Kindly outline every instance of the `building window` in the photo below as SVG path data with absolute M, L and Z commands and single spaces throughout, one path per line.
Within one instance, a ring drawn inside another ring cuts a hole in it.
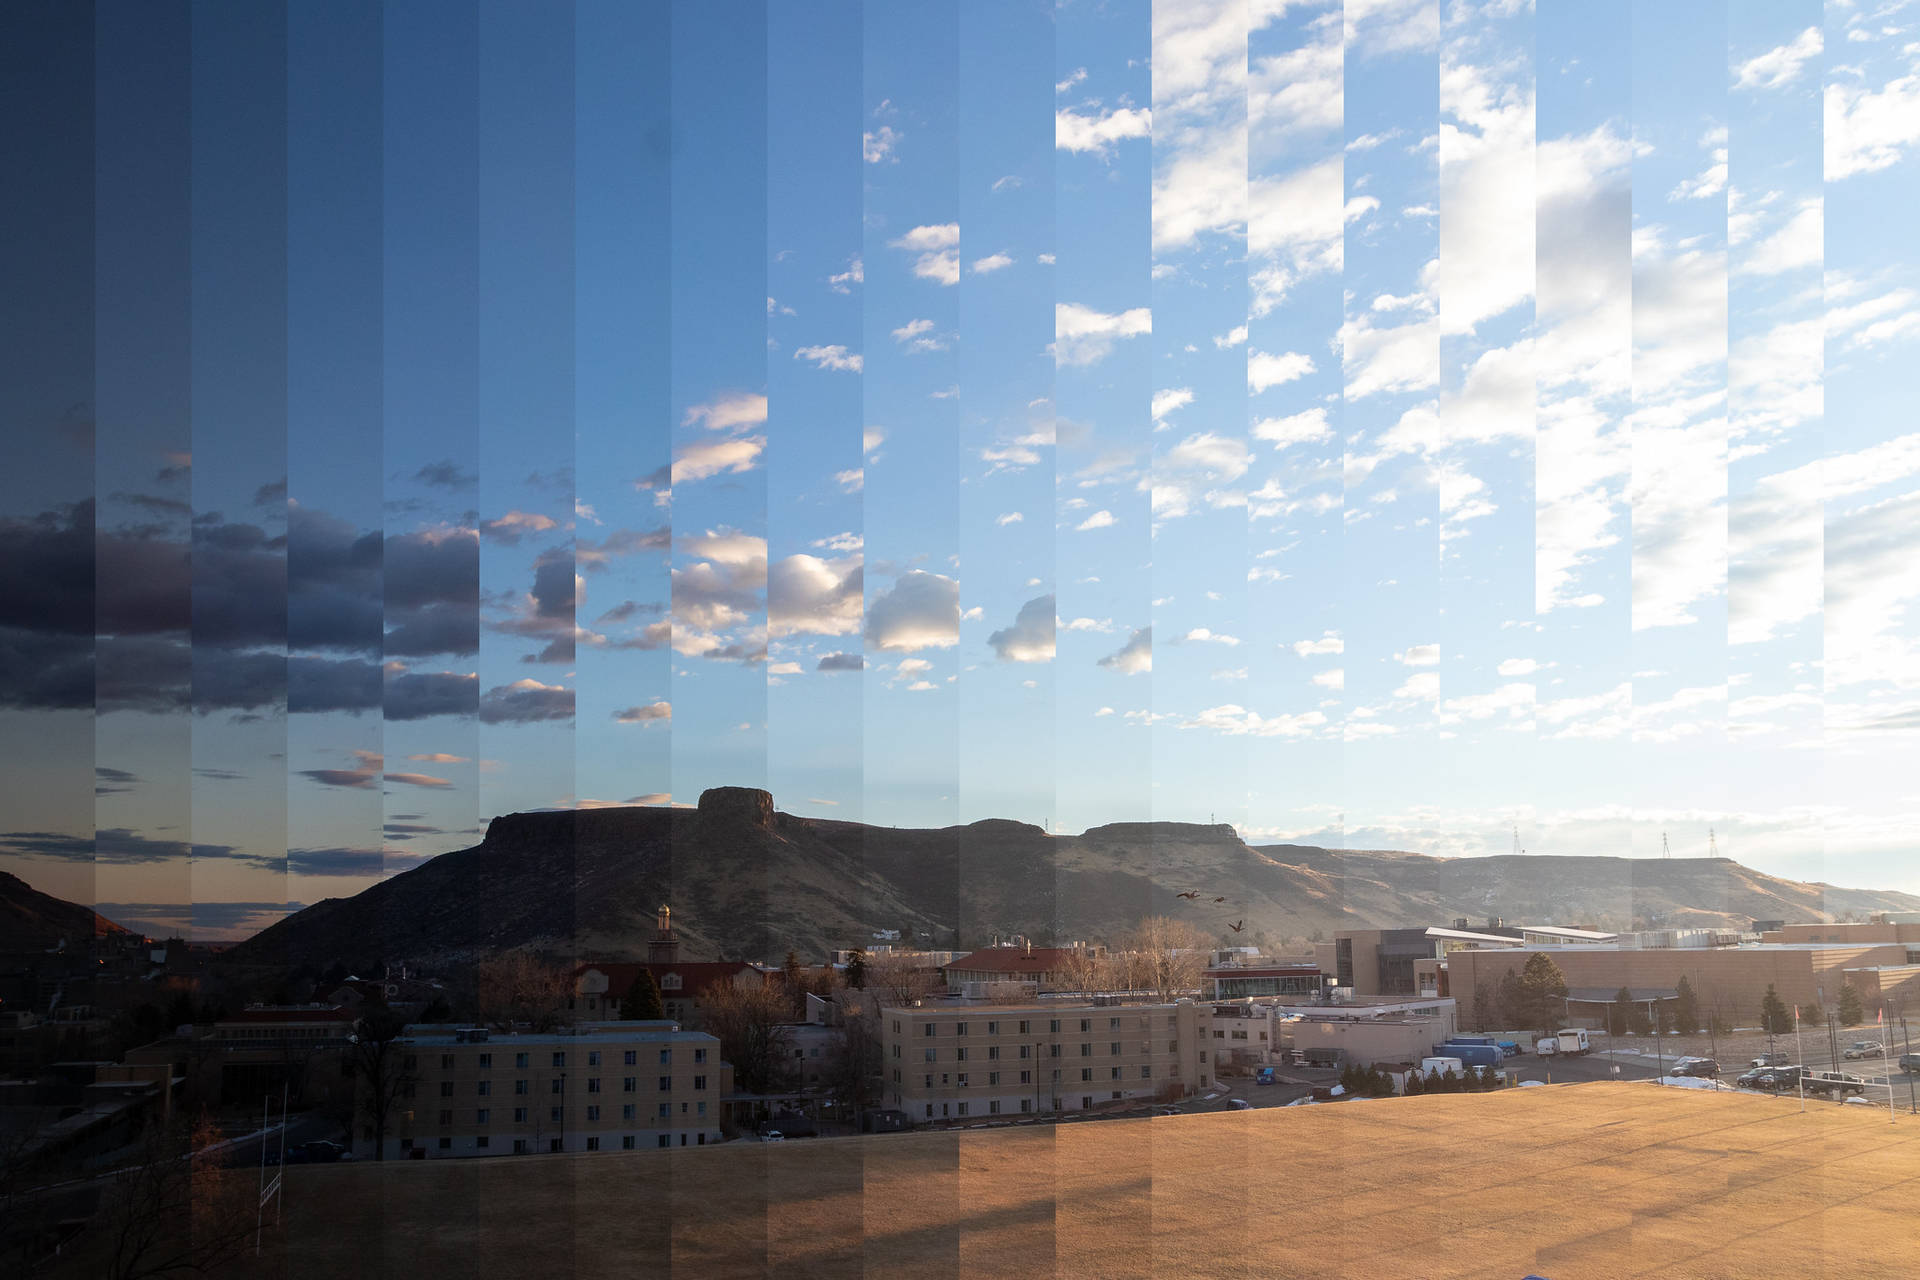
M 515 1066 L 519 1069 L 526 1069 L 529 1065 L 529 1053 L 522 1052 L 515 1055 Z
M 706 1076 L 702 1075 L 696 1075 L 693 1079 L 693 1088 L 697 1091 L 702 1091 L 706 1089 Z
M 549 1114 L 550 1122 L 557 1124 L 561 1123 L 563 1119 L 563 1108 L 559 1107 L 552 1107 Z
M 696 1111 L 699 1116 L 704 1117 L 707 1113 L 707 1103 L 703 1100 L 697 1103 Z
M 666 1148 L 670 1146 L 670 1135 L 662 1134 L 657 1137 L 657 1146 L 660 1148 Z
M 597 1077 L 592 1077 L 587 1080 L 589 1094 L 598 1094 L 601 1090 L 601 1078 Z
M 1020 1020 L 1018 1023 L 1018 1034 L 1023 1035 L 1029 1034 L 1029 1020 Z
M 1110 1079 L 1117 1080 L 1121 1078 L 1121 1067 L 1115 1066 L 1110 1069 Z
M 622 1136 L 622 1149 L 627 1150 L 632 1150 L 635 1146 L 635 1135 L 628 1134 Z
M 657 1118 L 664 1119 L 668 1118 L 670 1114 L 670 1104 L 663 1102 L 658 1104 L 657 1111 Z
M 491 1068 L 491 1053 L 479 1053 L 477 1065 L 479 1069 L 486 1070 Z
M 933 1087 L 933 1074 L 926 1074 L 924 1078 L 925 1082 L 924 1087 L 930 1089 Z
M 438 1148 L 441 1150 L 450 1150 L 452 1145 L 452 1139 L 449 1137 L 441 1137 L 438 1141 Z
M 439 1124 L 442 1126 L 450 1126 L 453 1121 L 453 1112 L 449 1109 L 444 1109 L 439 1112 Z
M 1083 1068 L 1081 1072 L 1081 1080 L 1084 1082 L 1090 1082 L 1092 1079 L 1092 1073 L 1091 1068 Z
M 442 1070 L 450 1070 L 454 1069 L 454 1055 L 450 1053 L 441 1054 L 441 1060 L 440 1064 Z
M 528 1145 L 525 1139 L 515 1138 L 513 1146 L 513 1153 L 517 1155 L 526 1154 L 528 1150 Z
M 475 1121 L 476 1125 L 485 1125 L 489 1123 L 490 1117 L 490 1109 L 483 1108 L 476 1110 Z
M 560 1094 L 563 1092 L 564 1076 L 550 1080 L 550 1093 L 555 1094 Z
M 997 1086 L 1000 1082 L 1000 1073 L 996 1071 L 989 1073 L 989 1080 L 988 1082 L 990 1086 Z
M 987 1022 L 987 1035 L 998 1035 L 998 1022 L 991 1020 Z
M 924 1035 L 927 1037 L 933 1037 L 935 1034 L 935 1025 L 929 1022 L 924 1025 Z
M 1121 1046 L 1120 1042 L 1110 1042 L 1110 1056 L 1119 1056 L 1121 1051 Z
M 600 1109 L 598 1105 L 589 1105 L 587 1108 L 587 1120 L 590 1122 L 597 1122 L 600 1118 Z
M 1051 1078 L 1053 1082 L 1058 1082 L 1062 1080 L 1062 1071 L 1058 1069 L 1054 1069 L 1051 1074 Z
M 1152 1069 L 1150 1065 L 1142 1065 L 1140 1069 L 1140 1074 L 1142 1079 L 1148 1079 L 1152 1078 Z
M 932 1048 L 927 1048 L 924 1052 L 924 1059 L 927 1063 L 936 1061 L 936 1050 Z
M 989 1114 L 1000 1114 L 1001 1108 L 1001 1103 L 997 1100 L 991 1100 L 989 1103 Z
M 624 1051 L 623 1060 L 623 1065 L 633 1066 L 637 1064 L 637 1052 L 632 1050 Z
M 444 1098 L 449 1098 L 453 1096 L 453 1091 L 454 1085 L 452 1081 L 442 1081 L 440 1084 L 440 1096 Z
M 490 1096 L 490 1080 L 482 1080 L 477 1082 L 477 1096 Z
M 637 1090 L 637 1077 L 625 1077 L 623 1080 L 623 1093 L 635 1093 Z
M 969 1104 L 964 1101 L 957 1103 L 957 1115 L 965 1117 L 968 1113 Z
M 1207 1061 L 1207 1052 L 1203 1050 L 1198 1053 L 1198 1060 L 1203 1063 Z
M 989 1046 L 987 1051 L 989 1060 L 997 1060 L 1000 1056 L 1000 1050 L 999 1046 Z
M 694 1051 L 694 1061 L 696 1065 L 704 1065 L 707 1061 L 707 1050 L 704 1048 L 696 1048 Z
M 1062 1056 L 1061 1051 L 1061 1045 L 1056 1043 L 1049 1046 L 1049 1056 L 1056 1059 Z
M 968 1073 L 957 1073 L 956 1083 L 957 1087 L 963 1088 L 968 1087 Z
M 524 1079 L 517 1079 L 515 1082 L 514 1093 L 517 1095 L 526 1095 L 529 1091 L 528 1086 L 529 1082 Z
M 1050 1020 L 1049 1029 L 1051 1033 L 1059 1033 L 1061 1029 L 1061 1020 L 1057 1019 Z
M 1109 1018 L 1109 1030 L 1117 1030 L 1120 1028 L 1121 1020 L 1118 1016 Z
M 566 1067 L 566 1055 L 564 1051 L 561 1051 L 552 1053 L 551 1060 L 551 1066 L 555 1069 L 560 1069 Z
M 1091 1019 L 1081 1019 L 1079 1022 L 1079 1030 L 1083 1033 L 1089 1032 L 1091 1028 Z
M 632 1121 L 636 1119 L 636 1108 L 635 1104 L 623 1104 L 622 1111 L 622 1117 L 623 1121 Z
M 596 1136 L 588 1136 L 586 1145 L 587 1151 L 599 1151 L 600 1139 Z
M 600 1051 L 588 1051 L 588 1067 L 596 1067 L 601 1065 L 601 1056 Z
M 1081 1057 L 1091 1057 L 1091 1044 L 1084 1042 L 1079 1045 Z
M 1019 1058 L 1026 1059 L 1030 1057 L 1030 1046 L 1023 1044 L 1019 1046 Z
M 955 1061 L 967 1061 L 967 1051 L 965 1047 L 960 1047 L 955 1050 L 956 1056 Z
M 671 1061 L 671 1049 L 664 1048 L 659 1051 L 658 1061 L 660 1065 L 670 1065 Z
M 1167 1053 L 1178 1053 L 1178 1040 L 1171 1040 L 1167 1042 Z
M 523 1107 L 518 1107 L 513 1109 L 513 1119 L 515 1123 L 524 1123 L 527 1119 L 527 1108 Z
M 670 1092 L 672 1082 L 670 1076 L 662 1076 L 658 1078 L 658 1092 Z

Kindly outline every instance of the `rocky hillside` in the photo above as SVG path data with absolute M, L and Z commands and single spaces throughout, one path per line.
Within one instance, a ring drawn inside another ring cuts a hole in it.
M 1110 937 L 1147 914 L 1181 915 L 1224 942 L 1278 944 L 1341 928 L 1447 923 L 1461 916 L 1621 928 L 1749 924 L 1754 917 L 1808 920 L 1851 912 L 1920 909 L 1920 897 L 1777 880 L 1723 858 L 1663 861 L 1560 857 L 1445 859 L 1406 853 L 1247 845 L 1227 826 L 1160 823 L 1106 825 L 1069 838 L 1005 819 L 939 829 L 900 829 L 777 813 L 766 791 L 721 787 L 704 793 L 696 809 L 634 808 L 512 814 L 495 819 L 480 846 L 445 855 L 350 898 L 326 900 L 281 922 L 233 950 L 240 961 L 321 965 L 464 955 L 523 944 L 606 957 L 643 955 L 658 904 L 671 902 L 687 957 L 781 960 L 789 947 L 808 957 L 866 941 L 875 929 L 906 929 L 925 946 L 974 946 L 998 934 L 1025 933 L 1037 941 Z
M 96 936 L 130 934 L 129 930 L 86 907 L 37 891 L 15 876 L 0 871 L 0 939 L 4 939 L 4 950 L 37 951 L 57 946 L 63 940 L 70 946 L 82 946 Z

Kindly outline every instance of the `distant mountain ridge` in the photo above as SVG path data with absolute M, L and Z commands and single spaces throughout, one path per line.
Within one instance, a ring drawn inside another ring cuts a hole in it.
M 766 791 L 732 787 L 708 790 L 695 808 L 627 808 L 506 814 L 493 820 L 481 845 L 444 855 L 349 898 L 324 900 L 276 924 L 228 953 L 240 961 L 321 965 L 468 956 L 521 944 L 610 959 L 643 956 L 659 904 L 671 903 L 684 957 L 779 960 L 791 949 L 812 960 L 831 948 L 865 944 L 876 929 L 908 929 L 921 945 L 970 947 L 1016 932 L 1040 941 L 1110 938 L 1149 913 L 1182 916 L 1225 943 L 1278 942 L 1351 927 L 1392 927 L 1489 918 L 1606 927 L 1748 927 L 1754 918 L 1817 919 L 1882 910 L 1920 910 L 1914 895 L 1785 881 L 1723 859 L 1646 860 L 1602 857 L 1517 856 L 1442 858 L 1412 853 L 1246 844 L 1226 825 L 1121 822 L 1059 837 L 1030 824 L 998 819 L 939 829 L 894 828 L 782 814 Z
M 50 949 L 64 942 L 68 947 L 83 948 L 97 936 L 131 936 L 133 932 L 87 907 L 37 891 L 14 875 L 0 871 L 0 939 L 4 939 L 4 949 L 18 951 Z

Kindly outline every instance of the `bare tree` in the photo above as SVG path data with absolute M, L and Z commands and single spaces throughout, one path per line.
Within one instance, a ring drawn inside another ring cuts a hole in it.
M 1112 965 L 1106 954 L 1091 946 L 1072 947 L 1057 969 L 1059 982 L 1064 990 L 1086 995 L 1112 986 Z
M 476 974 L 481 1018 L 498 1029 L 509 1029 L 516 1023 L 528 1023 L 537 1031 L 549 1031 L 558 1025 L 573 993 L 571 973 L 565 966 L 552 963 L 524 950 L 513 950 L 478 964 Z
M 80 1245 L 91 1272 L 118 1280 L 144 1280 L 148 1277 L 211 1274 L 238 1258 L 256 1230 L 256 1177 L 250 1169 L 222 1169 L 209 1147 L 219 1139 L 219 1132 L 204 1113 L 197 1123 L 150 1124 L 139 1145 L 135 1162 L 117 1175 L 102 1200 L 97 1235 Z
M 733 1066 L 736 1086 L 741 1092 L 759 1094 L 777 1092 L 786 1082 L 787 1061 L 785 1051 L 791 1038 L 787 1025 L 790 1011 L 785 990 L 771 984 L 752 987 L 717 984 L 704 994 L 698 1016 L 703 1028 L 720 1040 L 722 1057 Z
M 355 1080 L 356 1109 L 373 1142 L 375 1160 L 384 1160 L 387 1128 L 395 1106 L 412 1091 L 418 1078 L 410 1055 L 399 1041 L 404 1029 L 404 1019 L 383 1006 L 376 1006 L 360 1019 L 347 1052 L 348 1067 Z
M 1129 967 L 1133 970 L 1130 989 L 1149 991 L 1162 1003 L 1198 991 L 1206 965 L 1208 938 L 1190 923 L 1169 917 L 1146 917 L 1128 936 L 1121 950 L 1133 956 Z
M 865 978 L 866 990 L 876 994 L 883 1005 L 890 1007 L 912 1007 L 943 987 L 936 969 L 913 957 L 892 953 L 885 953 L 868 959 Z
M 828 1071 L 829 1086 L 835 1098 L 856 1117 L 876 1100 L 882 1066 L 881 1047 L 878 1022 L 878 1001 L 870 997 L 863 999 L 842 993 L 838 1000 L 841 1018 L 837 1026 Z

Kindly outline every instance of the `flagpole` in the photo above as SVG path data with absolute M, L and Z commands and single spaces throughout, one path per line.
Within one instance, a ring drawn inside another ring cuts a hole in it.
M 1887 1054 L 1885 1012 L 1883 1003 L 1879 1008 L 1877 1019 L 1880 1032 L 1879 1036 L 1883 1058 L 1883 1072 L 1888 1090 L 1890 1126 L 1896 1124 L 1893 1083 Z
M 1796 1055 L 1801 1063 L 1797 1072 L 1801 1113 L 1805 1113 L 1805 1098 L 1804 1083 L 1806 1066 L 1801 1036 L 1801 1021 L 1800 1008 L 1797 1002 L 1793 1005 L 1796 1040 Z

